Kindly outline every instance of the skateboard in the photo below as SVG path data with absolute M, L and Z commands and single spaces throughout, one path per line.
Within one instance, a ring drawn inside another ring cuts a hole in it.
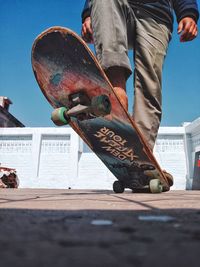
M 61 27 L 51 27 L 39 35 L 34 42 L 32 49 L 32 64 L 34 75 L 43 94 L 54 109 L 51 116 L 52 121 L 58 126 L 69 124 L 90 148 L 102 161 L 117 179 L 113 184 L 113 190 L 117 193 L 123 193 L 126 187 L 135 192 L 146 192 L 159 193 L 170 189 L 167 177 L 165 176 L 137 126 L 131 117 L 126 111 L 113 89 L 111 84 L 105 74 L 93 53 L 82 39 L 75 33 L 69 29 Z

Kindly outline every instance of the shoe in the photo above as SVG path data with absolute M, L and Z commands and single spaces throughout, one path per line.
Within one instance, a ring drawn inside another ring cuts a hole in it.
M 167 179 L 170 187 L 173 185 L 174 181 L 173 176 L 165 170 L 163 170 L 163 172 Z

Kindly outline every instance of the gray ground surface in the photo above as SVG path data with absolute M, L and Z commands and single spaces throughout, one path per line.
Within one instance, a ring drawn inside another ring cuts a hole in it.
M 17 267 L 42 266 L 55 267 L 66 266 L 72 267 L 85 266 L 113 266 L 117 267 L 136 266 L 172 266 L 191 267 L 200 266 L 200 191 L 173 191 L 161 194 L 133 194 L 129 192 L 122 194 L 114 194 L 110 191 L 59 190 L 1 189 L 0 194 L 0 267 L 13 266 Z M 99 220 L 105 220 L 113 223 L 109 225 L 94 225 Z M 154 221 L 145 221 L 152 218 Z

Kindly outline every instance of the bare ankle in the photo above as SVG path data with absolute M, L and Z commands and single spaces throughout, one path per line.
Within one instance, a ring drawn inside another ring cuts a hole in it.
M 128 98 L 126 92 L 123 88 L 119 87 L 113 87 L 113 88 L 121 103 L 128 113 Z

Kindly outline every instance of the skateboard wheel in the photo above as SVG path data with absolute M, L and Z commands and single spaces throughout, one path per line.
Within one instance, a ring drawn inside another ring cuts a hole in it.
M 51 115 L 51 119 L 54 123 L 55 125 L 60 126 L 67 125 L 69 122 L 70 118 L 67 119 L 65 115 L 65 113 L 67 110 L 67 108 L 65 107 L 60 107 L 62 108 L 58 108 L 53 111 Z
M 123 193 L 125 188 L 124 188 L 123 184 L 119 181 L 115 181 L 113 184 L 113 191 L 116 193 Z
M 92 109 L 92 113 L 96 116 L 104 116 L 110 114 L 111 110 L 111 104 L 108 96 L 106 95 L 101 95 L 99 96 L 93 97 L 92 100 L 91 105 Z
M 153 193 L 159 193 L 163 192 L 163 187 L 159 179 L 152 179 L 149 184 L 150 192 Z

